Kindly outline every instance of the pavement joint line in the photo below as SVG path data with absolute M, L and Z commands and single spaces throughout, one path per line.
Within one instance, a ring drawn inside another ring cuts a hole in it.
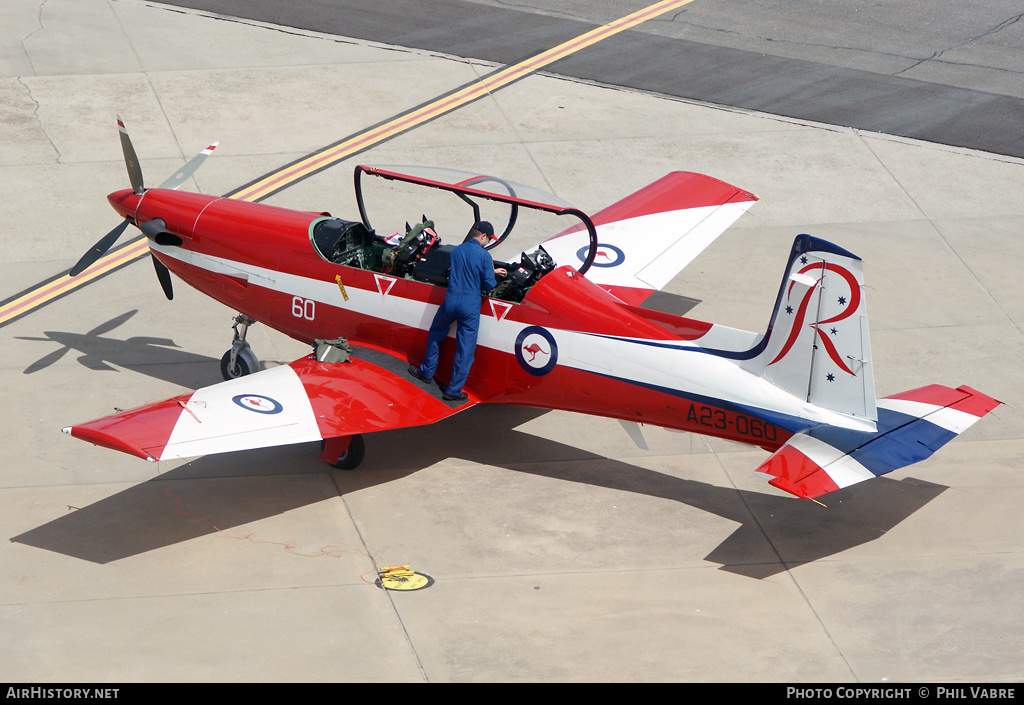
M 343 160 L 475 101 L 516 82 L 565 57 L 671 10 L 690 4 L 693 0 L 662 0 L 518 62 L 495 70 L 480 79 L 446 93 L 441 96 L 285 166 L 225 195 L 240 200 L 258 202 Z M 141 243 L 146 240 L 142 235 L 102 257 L 87 270 L 73 279 L 65 274 L 42 282 L 0 303 L 0 328 L 25 316 L 44 305 L 71 293 L 85 284 L 145 256 Z M 122 257 L 132 257 L 125 262 Z
M 567 41 L 551 49 L 540 52 L 517 63 L 497 69 L 475 81 L 466 84 L 423 104 L 294 162 L 267 176 L 252 182 L 228 195 L 245 200 L 262 200 L 299 180 L 318 172 L 373 145 L 387 140 L 475 101 L 532 74 L 549 65 L 597 42 L 631 28 L 650 18 L 690 3 L 694 0 L 663 0 L 663 1 Z

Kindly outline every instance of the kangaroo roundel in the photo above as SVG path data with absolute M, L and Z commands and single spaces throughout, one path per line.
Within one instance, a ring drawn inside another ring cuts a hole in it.
M 232 398 L 233 402 L 242 408 L 247 410 L 265 414 L 278 414 L 284 409 L 281 403 L 269 397 L 255 394 L 242 394 Z
M 625 254 L 622 249 L 613 245 L 601 243 L 598 247 L 592 266 L 602 268 L 616 267 L 621 264 L 625 259 Z M 590 247 L 584 246 L 579 249 L 576 254 L 577 259 L 581 262 L 585 261 Z
M 515 343 L 515 356 L 520 366 L 529 373 L 535 376 L 544 376 L 553 370 L 557 361 L 557 345 L 552 334 L 544 328 L 537 326 L 528 326 L 518 336 Z

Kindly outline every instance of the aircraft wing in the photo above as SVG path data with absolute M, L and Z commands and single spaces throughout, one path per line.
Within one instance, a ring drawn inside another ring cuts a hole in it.
M 596 229 L 599 246 L 593 264 L 585 276 L 628 304 L 638 305 L 654 292 L 662 288 L 758 200 L 755 195 L 711 177 L 690 172 L 673 172 L 591 217 Z M 589 242 L 587 230 L 574 228 L 543 243 L 545 249 L 558 264 L 582 264 L 588 250 Z
M 383 430 L 429 424 L 468 407 L 451 408 L 410 381 L 357 357 L 343 363 L 322 363 L 304 357 L 292 363 L 200 389 L 193 392 L 64 429 L 65 433 L 92 443 L 154 461 L 298 443 Z
M 794 435 L 759 467 L 757 472 L 771 477 L 770 484 L 794 495 L 809 499 L 858 483 L 925 459 L 1001 403 L 965 385 L 955 389 L 937 385 L 932 385 L 878 400 L 877 431 L 870 433 L 820 426 Z

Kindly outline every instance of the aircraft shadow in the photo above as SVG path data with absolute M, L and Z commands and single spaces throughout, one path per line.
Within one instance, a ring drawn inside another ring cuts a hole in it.
M 704 559 L 720 565 L 722 570 L 759 579 L 832 555 L 879 538 L 948 488 L 916 479 L 896 481 L 883 477 L 826 496 L 827 508 L 792 497 L 782 497 L 679 478 L 515 430 L 517 426 L 549 412 L 542 409 L 483 404 L 429 427 L 402 429 L 367 438 L 367 459 L 361 469 L 352 475 L 352 486 L 344 475 L 338 483 L 343 492 L 352 491 L 373 475 L 360 476 L 363 469 L 375 473 L 408 465 L 410 472 L 453 457 L 535 475 L 676 501 L 740 524 L 737 529 Z
M 249 523 L 400 478 L 452 457 L 545 477 L 676 501 L 737 523 L 739 527 L 704 559 L 721 566 L 721 570 L 760 579 L 849 549 L 880 537 L 943 492 L 946 487 L 910 478 L 901 482 L 881 478 L 828 495 L 826 508 L 796 499 L 729 488 L 675 477 L 515 430 L 548 410 L 482 404 L 430 426 L 382 432 L 366 436 L 367 452 L 363 465 L 354 472 L 333 471 L 316 460 L 319 444 L 304 444 L 202 457 L 10 539 L 15 542 L 103 564 Z M 108 362 L 185 387 L 199 387 L 218 379 L 219 360 L 172 349 L 172 340 L 136 337 L 123 341 L 100 337 L 135 315 L 132 310 L 84 334 L 46 332 L 46 339 L 64 346 L 27 368 L 24 373 L 39 371 L 70 350 L 82 352 L 81 361 L 92 370 L 112 369 Z
M 118 371 L 111 364 L 185 387 L 196 388 L 222 381 L 219 372 L 219 360 L 180 350 L 172 340 L 165 338 L 137 336 L 122 340 L 104 336 L 133 317 L 138 311 L 132 310 L 113 318 L 84 334 L 46 330 L 43 337 L 16 337 L 20 340 L 55 343 L 61 347 L 44 356 L 23 370 L 23 374 L 34 374 L 52 365 L 74 350 L 79 354 L 78 362 L 93 371 Z
M 316 461 L 320 444 L 300 445 L 205 457 L 181 466 L 82 508 L 70 507 L 67 514 L 9 540 L 92 562 L 104 564 L 215 533 L 219 529 L 225 531 L 339 496 L 325 465 Z
M 316 460 L 319 444 L 304 444 L 201 458 L 10 539 L 16 542 L 103 564 L 246 524 L 403 477 L 448 458 L 455 457 L 525 473 L 672 500 L 733 521 L 740 526 L 704 559 L 719 564 L 723 570 L 759 580 L 879 538 L 947 488 L 913 479 L 899 482 L 881 478 L 829 496 L 828 509 L 801 501 L 678 478 L 514 430 L 517 426 L 547 412 L 539 409 L 487 405 L 475 407 L 432 426 L 383 432 L 367 437 L 367 460 L 354 472 L 331 471 Z

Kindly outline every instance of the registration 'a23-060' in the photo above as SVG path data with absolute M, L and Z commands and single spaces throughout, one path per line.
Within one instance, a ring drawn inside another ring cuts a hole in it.
M 767 423 L 755 417 L 727 412 L 721 409 L 691 403 L 687 416 L 687 422 L 721 430 L 729 430 L 744 436 L 749 436 L 755 439 L 763 439 L 774 442 L 777 438 L 777 429 L 773 424 Z

